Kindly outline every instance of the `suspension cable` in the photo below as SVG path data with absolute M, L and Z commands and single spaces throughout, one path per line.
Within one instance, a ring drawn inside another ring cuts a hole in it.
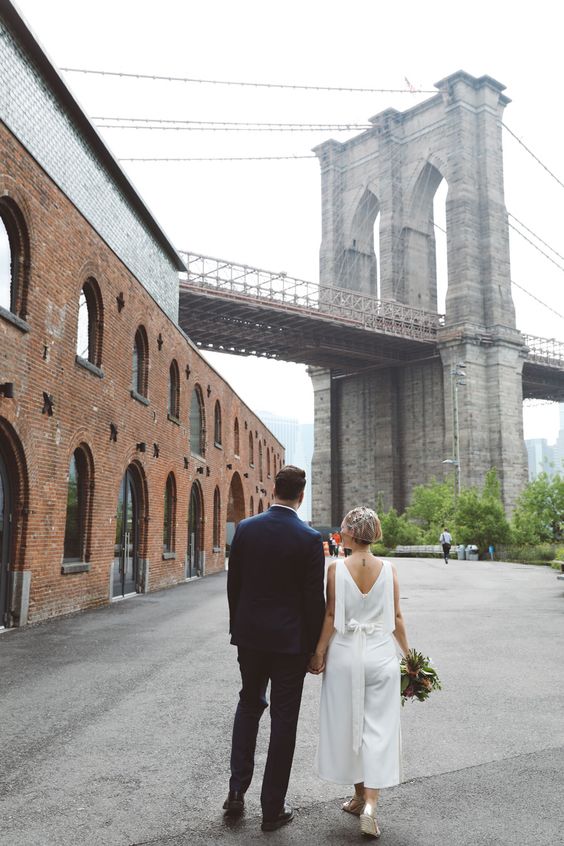
M 122 157 L 117 160 L 121 162 L 206 162 L 239 161 L 261 161 L 284 160 L 316 159 L 316 155 L 311 154 L 307 155 L 292 155 L 270 156 L 244 156 L 222 157 Z
M 170 120 L 155 121 L 148 119 L 144 124 L 138 122 L 127 125 L 126 122 L 130 120 L 140 121 L 144 119 L 110 118 L 93 118 L 99 128 L 114 128 L 134 130 L 156 130 L 205 131 L 209 130 L 218 131 L 314 131 L 340 131 L 367 130 L 373 128 L 371 124 L 309 124 L 245 122 Z
M 80 68 L 63 67 L 59 69 L 68 73 L 77 73 L 124 78 L 146 79 L 157 81 L 179 82 L 193 84 L 254 87 L 259 88 L 270 88 L 294 90 L 343 92 L 351 93 L 430 94 L 437 94 L 436 89 L 428 89 L 416 88 L 412 86 L 404 88 L 380 88 L 314 85 L 277 83 L 205 79 L 164 75 L 109 71 Z
M 560 186 L 564 188 L 564 183 L 550 170 L 514 132 L 503 122 L 501 124 L 510 134 L 533 158 Z
M 564 256 L 562 255 L 527 226 L 521 221 L 512 214 L 508 212 L 508 216 L 512 218 L 523 228 L 528 232 L 541 243 L 557 256 L 564 261 Z M 515 227 L 512 227 L 517 231 Z

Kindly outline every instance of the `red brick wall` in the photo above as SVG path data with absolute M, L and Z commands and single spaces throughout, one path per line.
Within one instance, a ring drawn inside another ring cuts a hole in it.
M 29 618 L 30 622 L 109 601 L 110 571 L 114 554 L 115 517 L 119 486 L 129 462 L 137 461 L 145 480 L 147 509 L 141 557 L 149 559 L 149 590 L 183 581 L 187 540 L 187 520 L 190 489 L 195 478 L 201 483 L 204 502 L 204 545 L 207 574 L 224 568 L 224 553 L 212 549 L 214 487 L 218 484 L 221 496 L 221 548 L 225 543 L 225 523 L 230 481 L 236 471 L 242 476 L 247 517 L 251 495 L 256 508 L 261 497 L 266 507 L 273 497 L 273 478 L 266 478 L 266 449 L 277 456 L 277 467 L 283 459 L 283 447 L 203 358 L 13 136 L 2 126 L 0 130 L 0 196 L 11 196 L 23 214 L 29 237 L 30 270 L 26 320 L 31 331 L 25 332 L 0 315 L 0 382 L 14 382 L 14 399 L 0 398 L 0 441 L 6 454 L 14 453 L 7 433 L 21 444 L 27 477 L 20 509 L 14 514 L 12 567 L 32 571 Z M 90 572 L 61 575 L 66 511 L 68 470 L 71 454 L 81 442 L 88 444 L 94 463 L 92 522 L 90 532 Z M 87 277 L 96 278 L 103 300 L 102 380 L 75 362 L 79 294 Z M 130 395 L 133 340 L 140 323 L 146 328 L 149 345 L 148 406 L 141 404 Z M 189 410 L 194 385 L 202 387 L 206 418 L 206 453 L 204 461 L 190 456 Z M 167 476 L 172 470 L 176 481 L 176 559 L 162 559 L 164 493 Z M 169 366 L 174 357 L 180 369 L 180 426 L 167 419 Z M 214 447 L 214 406 L 217 399 L 222 406 L 223 448 Z M 233 453 L 233 423 L 237 415 L 240 429 L 240 458 Z M 255 469 L 248 465 L 248 431 L 252 431 L 255 444 Z M 264 481 L 258 479 L 258 438 L 263 440 Z M 53 416 L 42 413 L 44 391 L 54 398 Z M 110 440 L 110 422 L 118 427 L 117 443 Z M 125 307 L 119 313 L 116 297 L 123 292 Z M 147 443 L 146 453 L 136 451 L 138 441 Z M 153 457 L 153 443 L 159 444 L 159 457 Z

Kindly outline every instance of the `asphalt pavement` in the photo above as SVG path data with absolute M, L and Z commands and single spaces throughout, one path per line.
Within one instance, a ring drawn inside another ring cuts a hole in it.
M 204 844 L 348 844 L 362 841 L 356 819 L 340 812 L 340 803 L 349 793 L 341 786 L 321 782 L 313 771 L 320 678 L 307 676 L 294 767 L 287 798 L 296 808 L 296 820 L 276 833 L 260 832 L 260 776 L 268 739 L 268 711 L 263 719 L 257 751 L 257 775 L 248 793 L 245 817 L 233 822 L 224 819 L 220 808 L 227 791 L 230 736 L 239 683 L 235 651 L 228 643 L 225 573 L 91 611 L 0 635 L 0 845 L 7 846 L 200 846 Z M 564 845 L 564 585 L 549 568 L 504 563 L 396 559 L 410 644 L 431 656 L 445 687 L 424 703 L 409 703 L 402 711 L 404 783 L 382 793 L 379 815 L 383 844 L 390 846 L 509 846 L 517 843 L 544 846 Z

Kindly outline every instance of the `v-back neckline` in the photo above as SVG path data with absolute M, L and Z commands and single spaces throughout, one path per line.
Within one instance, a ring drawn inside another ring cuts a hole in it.
M 348 574 L 352 582 L 362 597 L 368 597 L 376 585 L 379 581 L 385 566 L 385 562 L 382 560 L 382 566 L 380 571 L 373 584 L 369 590 L 365 593 L 361 590 L 349 569 L 343 560 L 342 565 Z

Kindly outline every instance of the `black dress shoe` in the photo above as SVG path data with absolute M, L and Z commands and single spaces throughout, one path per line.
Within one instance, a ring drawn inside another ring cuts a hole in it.
M 244 793 L 240 791 L 230 790 L 228 796 L 223 805 L 223 810 L 229 815 L 234 816 L 242 814 L 244 810 Z
M 274 831 L 291 821 L 294 816 L 294 811 L 292 807 L 286 804 L 285 804 L 282 811 L 274 818 L 263 818 L 261 826 L 262 831 Z

